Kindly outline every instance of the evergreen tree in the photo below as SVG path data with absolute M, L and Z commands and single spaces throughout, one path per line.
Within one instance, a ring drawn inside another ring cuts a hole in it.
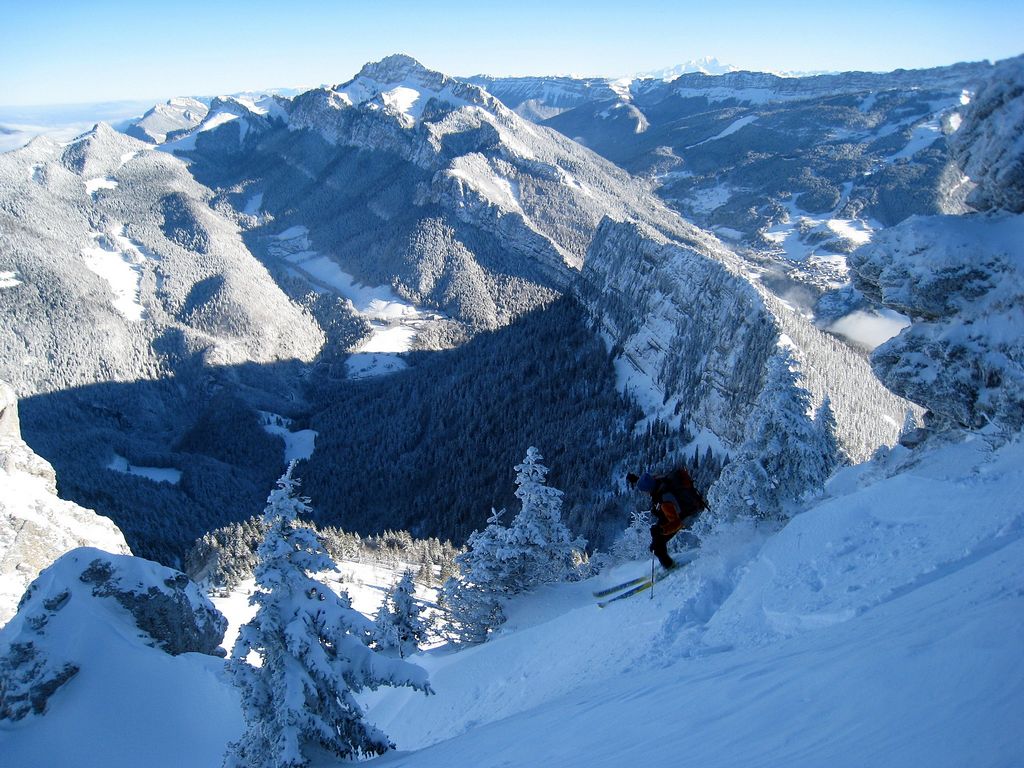
M 848 455 L 841 445 L 837 435 L 837 427 L 833 410 L 832 411 L 830 398 L 826 396 L 816 413 L 814 422 L 818 433 L 820 447 L 823 456 L 825 477 L 826 479 L 830 476 L 840 467 L 849 464 L 850 460 Z
M 380 647 L 397 649 L 402 658 L 416 652 L 421 644 L 426 641 L 427 627 L 426 623 L 421 617 L 421 609 L 414 596 L 415 586 L 412 571 L 406 571 L 398 583 L 388 590 L 375 622 L 375 639 Z
M 506 510 L 496 511 L 492 508 L 491 514 L 483 531 L 475 531 L 467 538 L 466 551 L 455 558 L 462 580 L 472 584 L 485 591 L 495 594 L 514 594 L 509 588 L 505 566 L 502 555 L 506 549 L 510 531 L 500 521 Z
M 530 447 L 523 462 L 515 467 L 517 489 L 514 495 L 521 501 L 521 509 L 514 519 L 498 550 L 504 588 L 509 594 L 518 594 L 540 585 L 565 579 L 572 570 L 575 551 L 583 550 L 587 543 L 581 539 L 573 539 L 561 519 L 563 492 L 546 485 L 545 479 L 549 469 L 541 463 L 543 458 L 537 448 Z
M 783 351 L 770 360 L 765 384 L 747 427 L 747 438 L 735 459 L 726 466 L 710 494 L 709 507 L 724 515 L 748 515 L 765 518 L 783 515 L 786 502 L 795 501 L 819 489 L 829 474 L 820 433 L 810 417 L 810 395 L 799 383 L 797 362 L 788 351 Z
M 641 559 L 647 556 L 649 552 L 649 544 L 651 539 L 650 528 L 653 522 L 652 516 L 645 509 L 632 512 L 630 524 L 613 544 L 611 554 L 618 559 L 625 560 Z
M 506 618 L 498 597 L 476 585 L 453 577 L 446 582 L 442 588 L 444 605 L 448 612 L 443 631 L 444 636 L 452 642 L 459 644 L 477 644 L 485 641 L 489 633 L 505 622 Z
M 425 671 L 398 659 L 388 659 L 368 648 L 364 640 L 373 627 L 367 619 L 353 609 L 346 593 L 338 596 L 311 577 L 318 572 L 337 569 L 312 528 L 295 525 L 298 514 L 310 512 L 306 500 L 297 495 L 297 481 L 292 478 L 293 461 L 268 498 L 264 516 L 266 534 L 257 552 L 256 591 L 250 600 L 259 607 L 255 616 L 241 630 L 228 667 L 241 690 L 246 729 L 241 739 L 229 746 L 224 765 L 234 768 L 272 768 L 304 766 L 309 762 L 308 750 L 317 745 L 345 759 L 380 754 L 393 746 L 383 732 L 363 720 L 363 712 L 353 694 L 382 685 L 406 685 L 429 693 Z M 245 659 L 252 651 L 259 656 L 262 665 L 253 668 Z
M 919 420 L 916 414 L 913 410 L 908 408 L 905 414 L 903 424 L 901 428 L 900 435 L 902 437 L 916 430 L 919 426 Z
M 460 577 L 452 576 L 444 581 L 439 601 L 449 612 L 445 634 L 451 641 L 459 643 L 478 643 L 484 641 L 489 631 L 504 623 L 505 619 L 498 597 L 506 592 L 504 573 L 498 554 L 508 534 L 508 530 L 499 521 L 505 510 L 498 512 L 493 509 L 487 527 L 482 531 L 474 531 L 467 541 L 467 551 L 455 557 L 454 562 L 460 572 Z

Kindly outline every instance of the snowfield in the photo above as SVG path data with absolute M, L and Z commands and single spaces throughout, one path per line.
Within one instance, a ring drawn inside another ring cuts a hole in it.
M 378 693 L 370 712 L 404 751 L 378 760 L 388 766 L 736 766 L 1011 766 L 1024 755 L 1024 739 L 1016 725 L 1024 714 L 1024 673 L 1018 661 L 1024 635 L 1024 512 L 1017 501 L 1024 490 L 1024 449 L 1019 442 L 995 452 L 978 436 L 919 457 L 902 450 L 891 456 L 890 467 L 854 467 L 833 480 L 830 497 L 763 541 L 755 531 L 722 530 L 705 542 L 701 556 L 682 573 L 658 585 L 653 600 L 640 596 L 598 610 L 588 592 L 644 569 L 640 562 L 583 584 L 556 587 L 522 600 L 505 627 L 487 644 L 456 654 L 428 654 L 415 659 L 427 667 L 437 696 L 422 701 L 397 690 Z M 903 471 L 872 483 L 869 475 L 886 473 L 899 464 Z
M 735 524 L 708 533 L 696 560 L 646 594 L 598 609 L 590 592 L 646 571 L 648 562 L 627 563 L 582 583 L 553 585 L 508 604 L 509 620 L 487 643 L 456 652 L 444 645 L 412 657 L 430 673 L 433 697 L 387 688 L 364 696 L 370 719 L 391 735 L 399 750 L 369 762 L 389 766 L 625 766 L 900 766 L 1014 766 L 1024 754 L 1024 667 L 1019 663 L 1024 634 L 1024 446 L 1020 436 L 999 448 L 993 434 L 972 434 L 913 452 L 897 448 L 882 460 L 842 470 L 829 485 L 827 496 L 778 530 Z M 95 661 L 54 697 L 49 714 L 0 726 L 0 744 L 15 766 L 218 766 L 220 747 L 240 732 L 237 698 L 218 672 L 220 661 L 191 654 L 169 659 L 150 648 L 140 652 L 85 622 Z M 343 577 L 358 609 L 371 614 L 397 575 L 389 569 L 343 564 Z M 248 609 L 242 593 L 217 601 L 238 625 Z M 315 766 L 340 764 L 320 756 Z
M 295 225 L 277 234 L 268 249 L 271 254 L 284 260 L 311 282 L 317 290 L 330 291 L 348 300 L 356 314 L 365 318 L 371 327 L 371 335 L 353 353 L 346 362 L 347 375 L 352 379 L 368 378 L 398 371 L 408 367 L 399 355 L 412 349 L 419 332 L 424 324 L 442 318 L 443 314 L 415 306 L 396 295 L 388 285 L 366 286 L 357 282 L 353 276 L 343 271 L 334 259 L 311 249 L 308 227 Z

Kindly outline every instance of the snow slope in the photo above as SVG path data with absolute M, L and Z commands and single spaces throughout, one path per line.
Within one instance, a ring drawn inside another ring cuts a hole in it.
M 219 765 L 224 742 L 237 737 L 242 725 L 236 692 L 226 681 L 222 659 L 208 653 L 203 642 L 191 641 L 177 648 L 155 633 L 161 616 L 170 627 L 205 630 L 207 621 L 218 616 L 186 579 L 184 588 L 175 578 L 175 571 L 139 558 L 109 555 L 96 549 L 82 548 L 67 554 L 40 575 L 25 603 L 26 621 L 20 613 L 0 634 L 0 656 L 8 651 L 7 643 L 25 642 L 36 651 L 43 663 L 58 667 L 69 662 L 80 670 L 48 695 L 45 715 L 28 714 L 24 719 L 0 721 L 0 753 L 9 768 L 44 768 L 94 765 L 149 766 Z M 108 563 L 109 573 L 85 570 L 91 563 Z M 140 619 L 151 603 L 149 625 Z M 159 594 L 167 597 L 159 606 Z
M 625 568 L 589 583 L 556 588 L 528 599 L 498 635 L 484 645 L 453 655 L 430 655 L 415 659 L 428 667 L 437 696 L 420 702 L 399 692 L 381 694 L 372 711 L 405 753 L 381 757 L 380 764 L 416 767 L 461 765 L 656 766 L 1010 766 L 1024 754 L 1024 738 L 1014 724 L 1024 715 L 1024 673 L 1018 661 L 1024 635 L 1024 512 L 1016 501 L 1024 490 L 1024 448 L 1020 441 L 994 451 L 985 439 L 974 437 L 917 456 L 904 451 L 890 456 L 890 466 L 855 467 L 837 476 L 830 497 L 761 543 L 756 532 L 720 532 L 706 541 L 700 558 L 658 588 L 653 600 L 638 597 L 598 611 L 587 592 L 628 574 Z M 899 467 L 898 474 L 872 482 L 869 473 L 883 474 Z
M 1024 668 L 1019 664 L 1024 627 L 1024 440 L 992 434 L 962 434 L 844 470 L 832 480 L 826 497 L 778 530 L 740 525 L 707 532 L 698 558 L 658 586 L 652 600 L 641 596 L 598 610 L 589 592 L 645 571 L 647 562 L 627 563 L 586 582 L 552 586 L 509 604 L 509 621 L 485 644 L 456 652 L 443 646 L 412 658 L 427 669 L 436 695 L 424 698 L 396 689 L 366 695 L 370 717 L 397 742 L 399 750 L 371 762 L 386 766 L 623 766 L 896 766 L 1013 767 L 1024 753 Z M 114 663 L 115 654 L 96 651 L 97 662 L 63 687 L 47 715 L 0 726 L 0 747 L 20 766 L 58 765 L 136 766 L 145 747 L 149 765 L 218 766 L 218 748 L 238 733 L 237 700 L 220 678 L 211 657 L 165 657 L 135 645 Z M 368 613 L 395 575 L 391 571 L 361 568 L 358 606 Z M 122 640 L 104 636 L 110 648 L 122 649 Z M 321 756 L 313 766 L 339 765 Z

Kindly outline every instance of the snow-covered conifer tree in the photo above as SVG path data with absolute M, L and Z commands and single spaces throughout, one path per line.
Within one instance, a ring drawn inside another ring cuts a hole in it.
M 505 618 L 499 602 L 499 596 L 505 593 L 504 572 L 497 555 L 508 533 L 507 529 L 501 524 L 500 519 L 505 510 L 498 512 L 493 510 L 484 531 L 474 531 L 467 540 L 467 550 L 454 559 L 461 575 L 444 581 L 439 600 L 448 611 L 448 622 L 444 633 L 454 642 L 467 643 L 479 643 L 486 639 L 488 632 L 503 623 Z
M 631 515 L 631 520 L 630 524 L 615 541 L 612 546 L 611 554 L 618 559 L 627 560 L 639 559 L 647 556 L 651 539 L 650 528 L 653 522 L 653 516 L 645 510 L 636 510 Z
M 523 462 L 515 467 L 517 488 L 515 495 L 522 503 L 521 509 L 512 522 L 498 552 L 502 567 L 505 590 L 514 595 L 542 584 L 562 580 L 572 571 L 573 553 L 584 548 L 587 542 L 573 538 L 561 519 L 562 491 L 546 485 L 545 479 L 549 469 L 541 463 L 543 458 L 537 448 L 530 447 Z
M 789 351 L 782 351 L 770 361 L 766 382 L 747 427 L 747 438 L 735 459 L 726 466 L 710 493 L 709 506 L 723 515 L 751 515 L 757 517 L 773 517 L 784 513 L 784 505 L 818 490 L 828 475 L 821 434 L 810 417 L 810 395 L 799 385 L 798 364 Z
M 849 463 L 849 456 L 839 442 L 837 434 L 837 427 L 830 399 L 827 395 L 815 415 L 814 423 L 819 436 L 819 441 L 824 461 L 824 478 L 827 479 L 836 469 Z
M 375 635 L 378 645 L 383 648 L 395 648 L 403 658 L 417 651 L 420 645 L 426 640 L 427 626 L 421 615 L 421 609 L 414 596 L 415 585 L 412 571 L 406 571 L 398 583 L 388 591 L 382 604 L 375 622 Z
M 418 667 L 374 652 L 363 642 L 373 625 L 353 608 L 347 595 L 336 595 L 311 576 L 336 567 L 312 529 L 295 525 L 298 514 L 308 511 L 307 501 L 297 495 L 297 481 L 292 478 L 293 462 L 270 495 L 263 515 L 267 531 L 259 548 L 255 593 L 250 600 L 259 607 L 255 616 L 240 631 L 229 667 L 241 690 L 246 729 L 241 738 L 229 746 L 224 765 L 234 768 L 276 768 L 308 765 L 310 747 L 319 746 L 344 758 L 381 754 L 392 746 L 385 734 L 364 721 L 362 709 L 353 696 L 358 690 L 386 685 L 405 685 L 429 692 L 426 673 Z M 245 659 L 252 651 L 259 656 L 262 665 L 253 668 Z

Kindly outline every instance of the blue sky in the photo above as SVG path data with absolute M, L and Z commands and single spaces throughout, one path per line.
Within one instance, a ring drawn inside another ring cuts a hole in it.
M 476 0 L 351 2 L 319 0 L 229 2 L 225 0 L 134 0 L 79 0 L 72 2 L 0 0 L 0 105 L 70 103 L 224 93 L 250 89 L 335 83 L 350 78 L 363 63 L 397 51 L 411 54 L 428 66 L 448 73 L 621 75 L 664 67 L 709 54 L 740 68 L 808 71 L 857 69 L 880 70 L 934 66 L 965 60 L 998 59 L 1024 53 L 1024 3 L 1019 0 L 944 0 L 813 2 L 642 0 L 631 2 L 532 0 L 498 3 Z

